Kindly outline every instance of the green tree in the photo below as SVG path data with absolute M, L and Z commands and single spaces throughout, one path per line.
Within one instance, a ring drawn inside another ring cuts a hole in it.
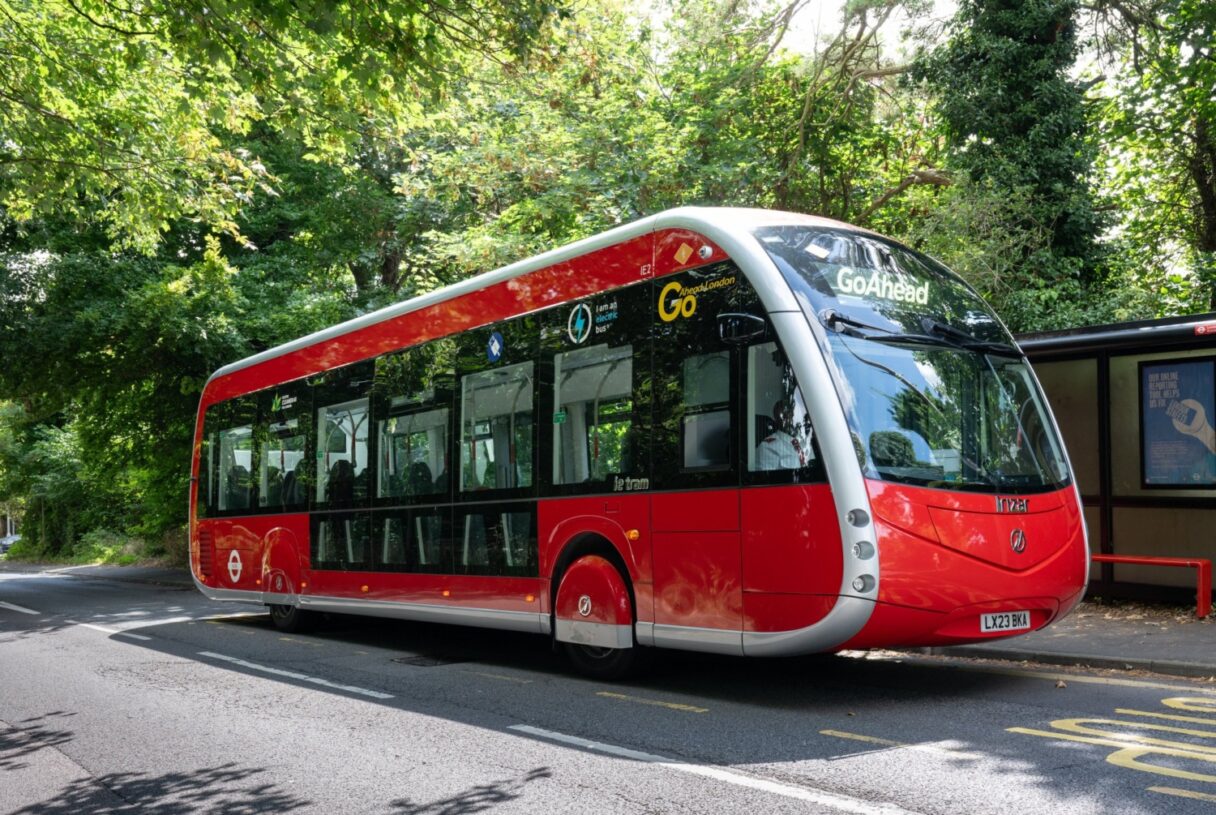
M 1101 287 L 1103 265 L 1096 240 L 1102 226 L 1091 202 L 1092 144 L 1088 139 L 1082 88 L 1069 74 L 1077 55 L 1075 0 L 963 0 L 949 25 L 947 42 L 922 54 L 914 74 L 932 91 L 940 127 L 948 144 L 947 166 L 965 179 L 976 200 L 1020 202 L 1020 206 L 1003 206 L 1010 221 L 994 228 L 1011 233 L 1010 245 L 1017 247 L 1017 263 L 1006 264 L 1005 290 L 986 289 L 1015 329 L 1070 322 L 1079 316 L 1068 305 L 1087 287 Z M 1041 244 L 1026 239 L 1041 235 Z
M 104 0 L 0 0 L 0 51 L 6 60 L 0 95 L 0 205 L 18 222 L 52 212 L 99 220 L 119 244 L 149 251 L 179 217 L 200 218 L 216 229 L 236 234 L 235 214 L 269 179 L 258 157 L 232 142 L 259 121 L 304 143 L 317 158 L 342 158 L 357 150 L 369 127 L 390 135 L 419 110 L 419 100 L 436 96 L 473 52 L 508 62 L 520 58 L 557 11 L 548 1 L 457 0 L 440 5 L 410 0 L 391 0 L 373 5 L 289 0 L 238 0 L 217 5 L 203 0 L 160 0 L 134 5 Z
M 1098 121 L 1103 147 L 1105 194 L 1119 217 L 1126 274 L 1131 284 L 1154 295 L 1154 309 L 1160 314 L 1216 309 L 1216 50 L 1216 5 L 1198 0 L 1144 0 L 1140 2 L 1098 2 L 1100 42 L 1105 46 Z

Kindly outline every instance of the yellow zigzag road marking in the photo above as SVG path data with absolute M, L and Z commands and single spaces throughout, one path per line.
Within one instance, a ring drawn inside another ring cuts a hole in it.
M 1140 721 L 1124 721 L 1100 718 L 1061 719 L 1051 722 L 1051 731 L 1026 728 L 1007 728 L 1008 732 L 1117 748 L 1105 761 L 1116 766 L 1170 777 L 1216 784 L 1216 775 L 1155 765 L 1141 760 L 1145 756 L 1157 755 L 1216 765 L 1216 719 L 1128 709 L 1116 709 L 1118 714 L 1209 726 L 1214 729 L 1201 729 Z M 1175 697 L 1161 701 L 1163 705 L 1171 709 L 1216 714 L 1216 702 L 1206 698 Z M 1197 743 L 1155 737 L 1147 734 L 1174 734 L 1200 740 L 1207 743 Z
M 1149 787 L 1148 790 L 1154 792 L 1175 796 L 1199 800 L 1216 802 L 1216 795 L 1213 795 L 1199 792 L 1168 787 Z

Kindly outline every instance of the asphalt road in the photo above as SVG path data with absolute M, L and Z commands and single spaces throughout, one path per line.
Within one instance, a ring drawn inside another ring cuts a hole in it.
M 367 813 L 586 812 L 592 813 L 793 812 L 900 815 L 904 813 L 1210 813 L 1216 810 L 1216 684 L 1144 676 L 1084 673 L 891 654 L 760 661 L 673 654 L 662 657 L 647 677 L 614 686 L 575 677 L 541 637 L 354 618 L 337 618 L 315 635 L 282 636 L 256 608 L 211 603 L 192 590 L 56 575 L 0 573 L 0 813 L 101 813 L 284 812 Z

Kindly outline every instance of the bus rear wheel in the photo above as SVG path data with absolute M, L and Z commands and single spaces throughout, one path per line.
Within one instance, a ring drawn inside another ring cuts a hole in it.
M 303 633 L 315 628 L 321 616 L 316 612 L 302 610 L 298 606 L 289 605 L 273 604 L 268 606 L 272 622 L 278 630 L 288 633 Z
M 643 667 L 644 661 L 639 647 L 623 648 L 609 648 L 567 643 L 562 643 L 567 657 L 578 672 L 588 677 L 603 681 L 618 680 L 635 674 Z
M 622 678 L 637 670 L 640 664 L 639 650 L 634 637 L 634 621 L 632 593 L 626 572 L 612 561 L 618 559 L 611 550 L 603 553 L 588 552 L 574 560 L 559 577 L 554 602 L 554 635 L 579 673 L 598 680 L 613 680 Z

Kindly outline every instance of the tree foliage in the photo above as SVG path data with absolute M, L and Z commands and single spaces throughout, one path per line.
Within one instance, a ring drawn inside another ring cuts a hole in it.
M 263 163 L 239 141 L 258 123 L 301 142 L 318 157 L 339 158 L 358 150 L 368 129 L 390 138 L 419 107 L 418 99 L 438 93 L 461 69 L 471 52 L 502 60 L 519 59 L 557 10 L 545 1 L 456 0 L 441 5 L 405 0 L 366 4 L 345 2 L 156 0 L 138 5 L 105 0 L 0 0 L 0 50 L 6 65 L 0 89 L 0 199 L 10 218 L 22 221 L 50 212 L 98 220 L 120 244 L 150 251 L 179 218 L 195 218 L 236 235 L 236 217 L 243 205 L 270 181 Z
M 949 25 L 946 42 L 924 54 L 915 72 L 932 90 L 941 130 L 948 144 L 948 163 L 977 195 L 971 200 L 999 202 L 1005 220 L 989 227 L 1012 237 L 1018 250 L 999 278 L 982 278 L 985 292 L 1001 303 L 1014 326 L 1024 328 L 1076 317 L 1066 309 L 1085 284 L 1098 283 L 1101 273 L 1097 239 L 1102 225 L 1094 210 L 1090 190 L 1093 157 L 1080 84 L 1069 75 L 1077 54 L 1076 0 L 963 0 Z M 1051 291 L 1057 288 L 1068 294 L 1058 299 Z
M 1216 309 L 1216 5 L 1199 0 L 1148 0 L 1099 6 L 1104 62 L 1097 122 L 1104 143 L 1105 199 L 1122 214 L 1120 249 L 1126 254 L 1129 277 L 1137 287 L 1157 292 L 1165 305 L 1179 311 L 1197 308 Z

